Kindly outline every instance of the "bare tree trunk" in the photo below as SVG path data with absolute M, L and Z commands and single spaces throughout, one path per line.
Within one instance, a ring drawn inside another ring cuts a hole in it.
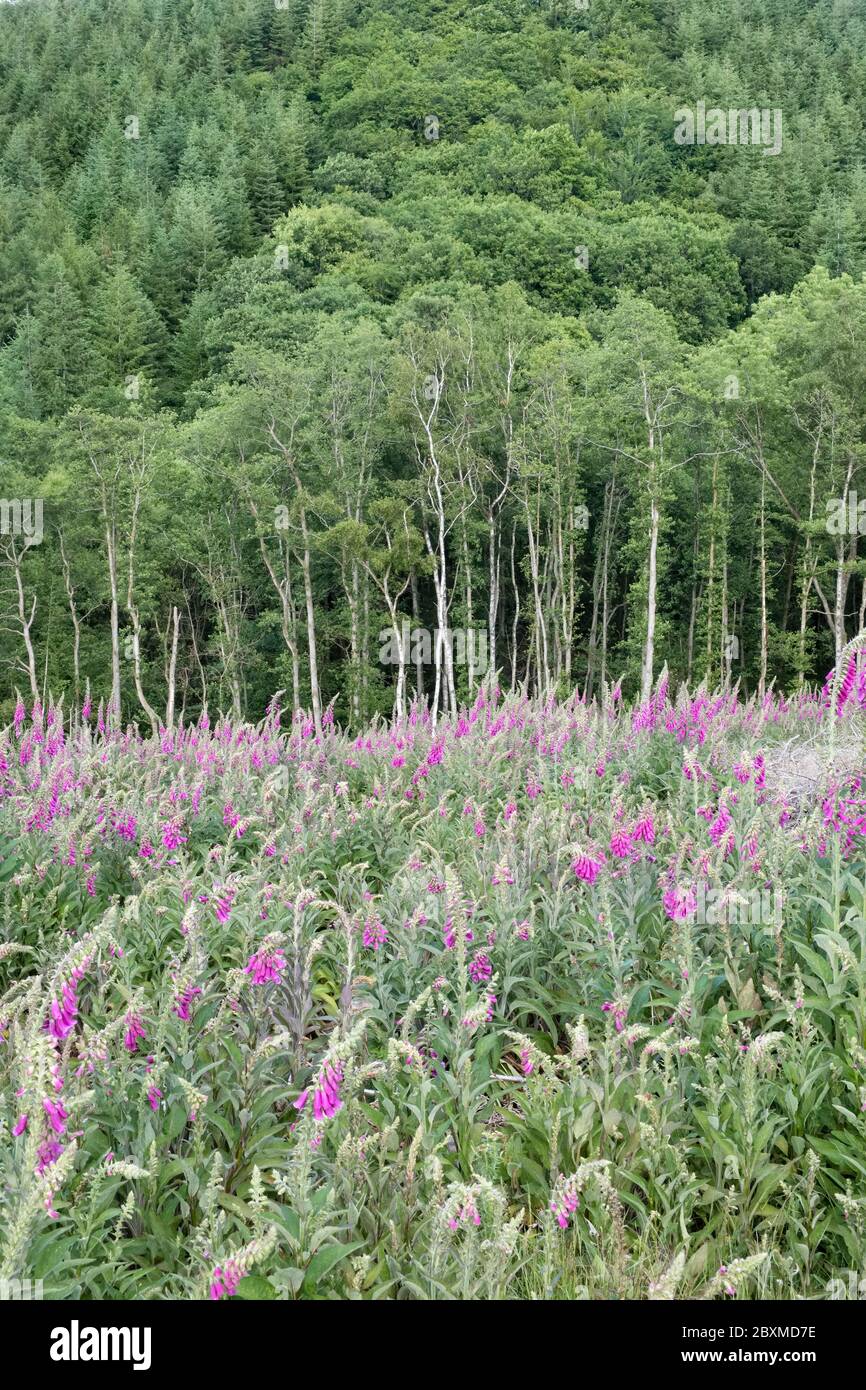
M 119 618 L 116 541 L 113 522 L 106 517 L 106 551 L 108 567 L 110 592 L 110 621 L 112 686 L 111 705 L 116 718 L 120 719 L 121 686 L 120 667 Z
M 420 605 L 417 578 L 414 570 L 410 576 L 412 610 L 413 618 L 413 626 L 416 628 L 420 627 Z M 416 644 L 415 661 L 416 691 L 416 697 L 420 699 L 424 692 L 423 654 L 419 645 Z
M 206 712 L 208 704 L 208 687 L 206 675 L 200 655 L 188 592 L 184 589 L 187 613 L 189 619 L 191 640 L 194 658 L 198 667 L 202 690 L 202 710 Z
M 659 464 L 656 447 L 656 426 L 659 415 L 658 407 L 653 409 L 648 379 L 641 368 L 643 397 L 649 456 L 649 488 L 650 520 L 645 643 L 643 651 L 641 671 L 641 703 L 647 703 L 652 695 L 657 604 L 658 558 L 658 546 L 660 526 L 660 515 L 658 489 Z
M 706 655 L 706 675 L 707 687 L 711 685 L 713 656 L 715 577 L 716 531 L 718 508 L 718 458 L 714 455 L 712 469 L 712 488 L 708 566 L 706 590 L 707 594 Z
M 302 504 L 299 512 L 303 545 L 301 556 L 305 601 L 308 647 L 309 672 L 314 723 L 317 734 L 322 735 L 322 712 L 318 671 L 315 613 L 311 574 L 311 559 L 308 528 L 305 508 Z
M 808 600 L 817 569 L 817 558 L 813 557 L 813 543 L 811 529 L 815 514 L 817 469 L 824 429 L 824 412 L 822 407 L 817 428 L 812 432 L 806 429 L 795 412 L 795 419 L 798 425 L 812 440 L 812 450 L 809 485 L 808 525 L 805 534 L 800 577 L 800 602 L 798 656 L 798 676 L 800 684 L 805 683 L 806 661 L 806 635 L 808 619 Z
M 180 617 L 178 608 L 175 604 L 172 611 L 172 634 L 171 647 L 168 670 L 168 682 L 165 723 L 168 731 L 172 732 L 174 724 L 174 716 L 176 692 L 176 675 Z
M 272 584 L 280 600 L 282 637 L 290 656 L 292 677 L 293 716 L 300 707 L 300 680 L 296 625 L 297 615 L 291 588 L 290 565 L 290 555 L 288 546 L 279 545 L 283 564 L 283 577 L 279 576 L 263 535 L 260 529 L 258 536 L 261 555 Z M 258 510 L 254 501 L 248 498 L 253 517 L 258 523 Z
M 380 584 L 389 614 L 398 656 L 398 669 L 393 710 L 395 718 L 402 721 L 406 716 L 406 672 L 409 642 L 404 640 L 398 605 L 399 598 L 405 590 L 405 584 L 398 595 L 392 597 L 386 580 L 383 584 Z
M 497 636 L 496 631 L 499 601 L 499 575 L 500 563 L 499 548 L 501 541 L 499 536 L 498 515 L 491 504 L 488 513 L 488 611 L 490 665 L 489 668 L 492 674 L 497 670 Z
M 690 614 L 687 643 L 687 663 L 686 682 L 687 686 L 691 685 L 694 658 L 694 644 L 697 610 L 699 601 L 702 594 L 701 588 L 697 582 L 696 573 L 692 584 L 690 608 Z
M 140 638 L 141 630 L 140 616 L 134 597 L 134 567 L 138 520 L 141 502 L 141 490 L 136 486 L 133 502 L 128 552 L 127 608 L 133 625 L 132 648 L 134 681 L 139 701 L 147 716 L 154 734 L 158 733 L 158 718 L 144 692 L 141 677 Z
M 65 550 L 62 529 L 59 534 L 59 543 L 64 580 L 73 628 L 73 660 L 74 682 L 74 698 L 77 717 L 81 705 L 80 688 L 80 665 L 81 621 L 78 615 L 75 597 L 75 590 L 72 580 L 71 568 Z
M 446 545 L 447 521 L 440 456 L 434 435 L 434 424 L 437 418 L 445 377 L 445 360 L 439 358 L 435 375 L 426 381 L 435 383 L 432 394 L 425 395 L 429 409 L 421 402 L 417 381 L 412 390 L 412 403 L 423 434 L 423 445 L 418 437 L 415 442 L 416 453 L 424 478 L 427 497 L 435 510 L 436 524 L 435 543 L 425 520 L 424 527 L 425 543 L 432 562 L 437 622 L 435 649 L 435 682 L 432 709 L 432 725 L 434 733 L 439 715 L 440 697 L 444 686 L 444 696 L 452 718 L 456 719 L 457 707 L 453 665 L 453 646 L 448 634 L 448 579 Z M 417 360 L 413 358 L 413 366 L 418 369 Z
M 647 595 L 646 632 L 641 674 L 641 699 L 643 703 L 648 702 L 652 694 L 656 621 L 657 561 L 660 520 L 660 514 L 654 488 L 654 482 L 651 482 L 650 513 L 650 539 L 648 569 Z
M 544 693 L 548 691 L 550 680 L 547 629 L 539 585 L 539 566 L 536 542 L 528 496 L 524 496 L 524 503 L 526 518 L 526 525 L 534 603 L 535 625 L 535 644 L 537 655 L 537 679 Z
M 368 708 L 369 682 L 369 648 L 370 626 L 370 587 L 369 578 L 365 573 L 363 589 L 362 671 L 362 709 L 366 712 Z
M 351 567 L 351 575 L 350 586 L 345 586 L 350 615 L 350 642 L 352 677 L 351 701 L 354 725 L 359 728 L 361 721 L 361 688 L 359 593 L 359 568 L 357 560 L 353 559 Z
M 231 696 L 232 712 L 233 719 L 237 722 L 241 719 L 243 706 L 240 680 L 237 667 L 237 659 L 240 643 L 240 637 L 236 621 L 223 594 L 215 594 L 215 605 L 219 620 L 219 642 L 222 674 L 228 682 Z
M 845 610 L 849 578 L 849 574 L 846 567 L 846 547 L 844 535 L 840 534 L 836 539 L 836 564 L 834 618 L 833 625 L 835 652 L 835 664 L 837 671 L 846 640 Z M 845 486 L 842 494 L 846 501 L 850 493 L 853 471 L 853 460 L 849 457 L 846 472 Z M 856 533 L 853 548 L 856 554 Z
M 723 675 L 724 685 L 728 687 L 731 681 L 731 664 L 733 656 L 733 648 L 730 640 L 728 626 L 729 619 L 728 612 L 728 560 L 726 552 L 723 556 L 722 567 L 721 621 L 720 638 L 720 669 Z
M 567 559 L 567 577 L 564 577 L 564 592 L 563 596 L 564 614 L 563 622 L 564 630 L 563 634 L 565 645 L 565 677 L 570 687 L 572 680 L 573 647 L 576 609 L 576 558 L 574 537 L 573 513 L 570 509 L 568 518 L 569 528 L 569 539 Z M 569 509 L 573 508 L 574 503 L 569 501 Z M 563 556 L 560 563 L 566 564 Z
M 475 654 L 472 576 L 465 509 L 461 516 L 461 535 L 465 576 L 464 584 L 465 596 L 466 623 L 465 646 L 467 661 L 468 695 L 471 700 L 474 689 L 475 677 L 474 668 Z
M 611 515 L 615 485 L 615 479 L 611 480 L 611 508 L 608 515 L 608 524 L 605 536 L 602 577 L 602 643 L 601 666 L 601 685 L 603 690 L 607 680 L 608 637 L 610 620 L 610 552 L 613 533 L 619 509 L 619 500 L 617 499 L 617 515 Z
M 133 673 L 136 691 L 139 701 L 147 716 L 155 735 L 158 731 L 158 718 L 155 711 L 144 693 L 141 676 L 140 638 L 142 629 L 138 609 L 134 604 L 129 604 L 129 611 L 133 626 L 132 645 Z
M 39 702 L 39 692 L 35 652 L 32 637 L 33 624 L 37 608 L 37 595 L 33 594 L 29 615 L 22 570 L 24 556 L 29 548 L 26 542 L 19 554 L 14 539 L 10 539 L 5 549 L 14 573 L 17 599 L 17 613 L 26 655 L 26 670 L 34 704 Z
M 510 569 L 515 602 L 513 620 L 512 633 L 511 674 L 510 689 L 513 693 L 516 688 L 517 676 L 518 648 L 517 644 L 518 626 L 520 614 L 520 595 L 515 566 L 516 526 L 516 521 L 512 529 L 512 534 L 510 554 Z
M 767 566 L 766 543 L 766 478 L 762 470 L 759 532 L 760 542 L 760 619 L 761 631 L 760 670 L 758 692 L 759 698 L 763 699 L 765 693 L 768 664 L 768 625 L 767 602 Z
M 599 615 L 602 598 L 606 593 L 612 528 L 611 523 L 613 501 L 616 489 L 615 476 L 605 483 L 602 519 L 593 580 L 593 605 L 587 657 L 586 690 L 587 699 L 591 698 L 595 683 L 598 648 Z M 606 617 L 602 623 L 602 636 L 605 636 Z

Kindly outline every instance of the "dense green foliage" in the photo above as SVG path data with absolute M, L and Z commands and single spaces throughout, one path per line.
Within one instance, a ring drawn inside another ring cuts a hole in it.
M 378 660 L 378 632 L 392 620 L 491 628 L 491 659 L 509 684 L 564 688 L 624 674 L 645 691 L 657 651 L 683 677 L 742 678 L 751 686 L 821 677 L 862 619 L 865 591 L 857 534 L 827 534 L 826 502 L 855 493 L 864 453 L 866 306 L 866 20 L 855 0 L 771 0 L 756 10 L 738 0 L 591 0 L 587 9 L 554 0 L 463 5 L 454 0 L 244 0 L 173 5 L 159 0 L 27 0 L 0 6 L 0 411 L 3 498 L 44 498 L 44 542 L 25 549 L 3 535 L 4 685 L 120 697 L 124 714 L 162 723 L 209 702 L 259 714 L 277 684 L 318 717 L 328 702 L 355 724 L 395 703 L 395 672 Z M 783 150 L 674 143 L 675 111 L 700 102 L 782 109 Z M 443 706 L 471 693 L 478 670 L 439 671 Z M 435 675 L 420 663 L 408 683 L 430 695 Z M 656 516 L 658 594 L 646 579 Z

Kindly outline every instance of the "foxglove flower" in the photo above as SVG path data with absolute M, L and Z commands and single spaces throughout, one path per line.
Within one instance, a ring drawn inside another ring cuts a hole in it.
M 568 1186 L 564 1186 L 562 1191 L 558 1198 L 551 1201 L 550 1207 L 560 1228 L 568 1229 L 570 1219 L 579 1206 L 579 1197 L 576 1191 Z
M 836 716 L 841 714 L 844 706 L 848 699 L 854 686 L 857 670 L 857 656 L 856 652 L 850 655 L 845 673 L 837 695 Z
M 365 948 L 377 951 L 388 941 L 388 931 L 384 924 L 377 918 L 365 922 L 363 934 L 363 944 Z
M 214 910 L 219 921 L 223 924 L 227 922 L 230 916 L 236 892 L 236 888 L 226 888 L 220 895 L 215 897 L 214 902 Z
M 611 835 L 610 846 L 610 850 L 611 854 L 618 858 L 627 858 L 631 852 L 631 841 L 629 836 L 623 829 L 619 828 Z
M 314 1118 L 318 1121 L 331 1117 L 342 1107 L 343 1103 L 340 1093 L 340 1089 L 343 1079 L 343 1074 L 340 1066 L 326 1063 L 316 1085 L 313 1103 L 313 1110 Z
M 673 920 L 684 920 L 690 917 L 696 912 L 697 904 L 697 894 L 695 888 L 689 885 L 671 887 L 664 893 L 663 903 L 666 914 Z
M 89 962 L 89 958 L 72 971 L 70 977 L 62 985 L 59 999 L 56 995 L 49 1003 L 49 1016 L 44 1025 L 45 1029 L 51 1036 L 59 1041 L 65 1039 L 74 1028 L 78 1013 L 77 985 L 84 975 L 86 967 Z
M 68 1115 L 61 1101 L 53 1101 L 47 1098 L 42 1103 L 49 1123 L 54 1132 L 59 1135 L 65 1133 Z
M 126 1031 L 124 1037 L 124 1047 L 131 1054 L 137 1052 L 138 1046 L 138 1040 L 146 1038 L 146 1033 L 143 1027 L 141 1019 L 138 1014 L 130 1011 L 125 1015 Z
M 267 983 L 279 983 L 286 965 L 285 957 L 277 945 L 266 939 L 259 951 L 251 956 L 245 969 L 245 973 L 252 975 L 252 984 L 257 985 L 263 985 Z
M 590 886 L 594 884 L 600 870 L 603 866 L 603 860 L 595 855 L 587 853 L 581 853 L 575 860 L 572 865 L 573 872 L 578 879 L 589 884 Z
M 182 992 L 177 995 L 173 1012 L 183 1021 L 189 1021 L 191 1016 L 190 1013 L 190 1005 L 193 999 L 202 993 L 201 987 L 188 986 Z
M 627 1014 L 627 1008 L 621 1003 L 610 1001 L 605 1001 L 602 1005 L 602 1012 L 609 1012 L 613 1014 L 616 1033 L 622 1032 Z
M 47 1139 L 38 1146 L 36 1170 L 38 1176 L 42 1176 L 46 1170 L 55 1164 L 64 1151 L 62 1146 L 56 1140 Z
M 234 1261 L 228 1260 L 221 1266 L 216 1266 L 213 1271 L 209 1292 L 209 1298 L 215 1301 L 225 1297 L 231 1297 L 236 1295 L 239 1284 L 243 1276 L 243 1272 Z
M 482 952 L 478 952 L 470 963 L 468 968 L 470 977 L 475 984 L 480 984 L 491 977 L 492 973 L 492 966 L 488 956 Z
M 447 1224 L 451 1230 L 457 1230 L 460 1224 L 471 1223 L 477 1227 L 481 1226 L 481 1217 L 473 1201 L 467 1200 L 456 1212 L 454 1216 L 448 1218 Z

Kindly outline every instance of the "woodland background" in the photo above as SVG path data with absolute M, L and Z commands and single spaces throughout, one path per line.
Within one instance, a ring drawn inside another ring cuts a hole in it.
M 215 707 L 258 718 L 278 686 L 318 724 L 327 710 L 354 727 L 423 693 L 446 712 L 472 693 L 480 674 L 437 648 L 432 664 L 383 665 L 378 633 L 390 623 L 486 630 L 502 686 L 561 692 L 623 677 L 628 693 L 645 692 L 664 661 L 675 679 L 742 682 L 748 690 L 820 680 L 865 618 L 866 572 L 856 518 L 866 439 L 866 14 L 854 0 L 663 0 L 591 0 L 589 7 L 521 2 L 257 0 L 176 4 L 147 0 L 23 0 L 0 9 L 0 494 L 44 501 L 44 538 L 0 535 L 0 719 L 11 714 L 16 686 L 31 697 L 63 693 L 77 709 L 88 691 L 154 727 Z M 781 108 L 785 140 L 777 158 L 751 147 L 676 146 L 674 111 L 697 104 Z M 847 499 L 855 525 L 827 528 L 834 499 Z

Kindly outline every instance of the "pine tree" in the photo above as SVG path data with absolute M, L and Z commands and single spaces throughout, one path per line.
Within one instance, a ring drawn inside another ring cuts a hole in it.
M 88 324 L 94 357 L 94 366 L 103 384 L 120 388 L 127 384 L 128 378 L 152 373 L 156 362 L 161 334 L 161 327 L 156 311 L 127 268 L 121 265 L 105 276 L 94 295 Z
M 250 202 L 255 230 L 261 235 L 269 233 L 275 220 L 285 211 L 285 197 L 274 158 L 264 144 L 259 143 L 254 148 L 248 164 L 249 169 L 248 178 Z
M 61 414 L 81 395 L 90 378 L 93 362 L 93 353 L 86 315 L 81 297 L 71 281 L 63 258 L 56 253 L 47 257 L 40 271 L 40 280 L 33 307 L 32 344 L 30 351 L 31 373 L 35 401 L 41 414 Z

